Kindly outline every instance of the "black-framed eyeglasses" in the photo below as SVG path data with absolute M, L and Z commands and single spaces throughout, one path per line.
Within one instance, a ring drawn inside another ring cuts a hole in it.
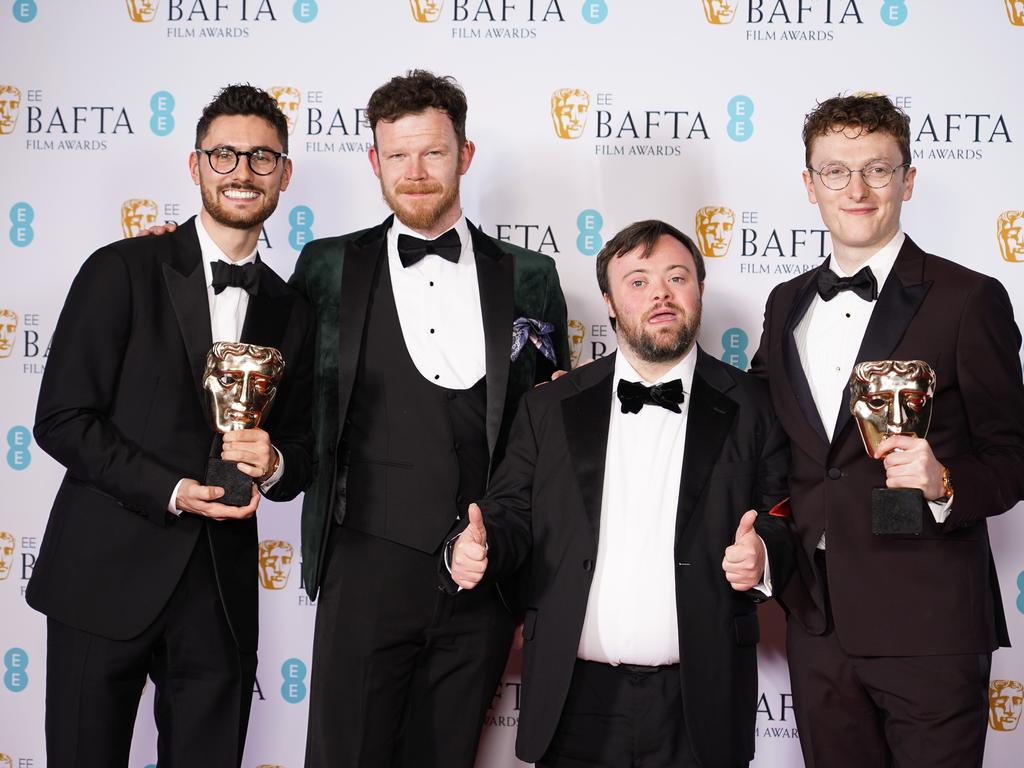
M 844 165 L 838 163 L 828 164 L 819 170 L 807 165 L 807 170 L 817 174 L 824 185 L 831 190 L 837 191 L 847 188 L 854 173 L 860 173 L 865 184 L 871 188 L 878 189 L 886 187 L 891 181 L 895 172 L 902 168 L 909 168 L 911 163 L 904 163 L 894 167 L 887 163 L 877 162 L 868 165 L 861 169 L 851 169 Z
M 211 169 L 218 174 L 228 174 L 235 170 L 241 157 L 246 156 L 249 167 L 254 174 L 264 176 L 271 174 L 276 168 L 280 158 L 287 158 L 287 154 L 266 148 L 259 148 L 248 151 L 241 151 L 228 147 L 216 147 L 211 149 L 196 148 L 195 152 L 206 154 Z

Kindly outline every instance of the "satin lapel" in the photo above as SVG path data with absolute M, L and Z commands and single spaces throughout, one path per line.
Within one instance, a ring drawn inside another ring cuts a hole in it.
M 688 396 L 689 403 L 687 420 L 685 450 L 681 473 L 681 480 L 676 522 L 676 545 L 678 550 L 683 545 L 687 527 L 695 512 L 702 492 L 721 452 L 722 447 L 731 430 L 738 407 L 736 403 L 724 394 L 735 385 L 727 370 L 718 366 L 698 347 L 698 357 L 692 389 Z
M 369 236 L 347 246 L 342 268 L 339 304 L 339 341 L 338 374 L 339 417 L 344 423 L 356 376 L 375 273 L 378 268 L 387 270 L 386 251 L 386 234 L 390 225 L 390 218 L 380 229 L 372 232 Z
M 561 404 L 563 422 L 570 455 L 581 497 L 596 543 L 599 537 L 601 508 L 610 414 L 613 403 L 612 387 L 615 355 L 613 354 L 587 365 L 589 375 L 578 393 L 563 400 Z
M 485 235 L 469 223 L 476 263 L 485 341 L 487 415 L 486 420 L 486 430 L 490 455 L 493 455 L 503 417 L 509 377 L 514 303 L 514 265 L 512 256 L 503 252 Z
M 813 398 L 806 375 L 800 360 L 795 338 L 795 329 L 805 315 L 816 295 L 816 278 L 818 270 L 827 269 L 830 261 L 826 260 L 818 269 L 808 273 L 808 279 L 801 289 L 792 305 L 783 330 L 783 365 L 793 400 L 803 418 L 787 426 L 791 438 L 800 442 L 809 453 L 824 458 L 828 448 L 829 440 Z
M 890 273 L 879 294 L 857 355 L 856 362 L 888 359 L 902 338 L 931 286 L 931 282 L 923 282 L 923 271 L 925 254 L 907 237 Z M 849 400 L 849 386 L 844 389 L 841 409 L 835 427 L 833 444 L 839 444 L 841 433 L 851 419 L 850 411 L 845 405 Z
M 212 345 L 211 319 L 205 275 L 201 262 L 202 256 L 193 221 L 189 221 L 176 232 L 162 237 L 174 238 L 174 256 L 171 262 L 162 264 L 163 275 L 188 357 L 197 396 L 203 404 L 202 377 L 206 363 L 206 359 Z
M 245 319 L 239 341 L 251 344 L 273 347 L 283 352 L 281 345 L 290 315 L 293 298 L 277 284 L 276 277 L 265 268 L 257 293 L 249 297 Z

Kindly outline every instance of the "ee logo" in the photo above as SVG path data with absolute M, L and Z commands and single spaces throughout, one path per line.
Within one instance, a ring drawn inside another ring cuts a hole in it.
M 1019 612 L 1024 613 L 1024 570 L 1018 575 L 1017 582 L 1019 592 L 1016 603 Z
M 745 371 L 749 365 L 747 350 L 749 341 L 747 333 L 740 328 L 734 327 L 726 330 L 722 337 L 723 354 L 721 360 L 735 367 Z
M 34 20 L 37 14 L 38 9 L 35 0 L 15 0 L 12 9 L 12 14 L 17 21 L 23 23 L 28 23 Z
M 881 17 L 884 23 L 889 26 L 898 26 L 904 23 L 908 16 L 908 10 L 905 4 L 906 0 L 884 0 L 880 11 Z
M 34 211 L 31 205 L 26 202 L 17 202 L 10 208 L 9 217 L 12 225 L 9 232 L 9 238 L 12 244 L 18 247 L 26 247 L 31 243 L 34 237 L 34 231 L 31 225 L 34 218 Z
M 28 676 L 25 670 L 28 665 L 28 654 L 22 649 L 15 647 L 8 650 L 4 656 L 5 673 L 3 678 L 5 687 L 12 692 L 20 692 L 28 686 Z
M 603 225 L 603 218 L 599 212 L 593 209 L 586 209 L 579 214 L 576 221 L 579 234 L 577 240 L 577 248 L 583 255 L 594 256 L 599 252 L 603 244 L 603 239 L 600 231 Z
M 314 220 L 314 213 L 308 206 L 301 205 L 293 207 L 289 214 L 289 223 L 291 227 L 289 234 L 289 244 L 295 250 L 300 250 L 308 241 L 313 239 L 312 225 Z
M 729 102 L 727 108 L 730 119 L 727 125 L 727 132 L 732 141 L 741 142 L 748 140 L 752 134 L 754 126 L 750 118 L 754 111 L 754 103 L 748 96 L 736 95 Z
M 583 4 L 581 13 L 583 18 L 587 23 L 594 24 L 600 24 L 607 18 L 608 12 L 608 6 L 605 0 L 586 0 Z
M 296 0 L 293 5 L 292 9 L 294 18 L 301 23 L 308 23 L 313 21 L 316 17 L 318 13 L 318 5 L 316 0 Z
M 32 460 L 28 447 L 31 442 L 31 433 L 25 426 L 14 426 L 7 432 L 7 442 L 8 446 L 7 457 L 7 462 L 10 468 L 19 471 L 26 469 Z
M 283 663 L 281 669 L 283 680 L 281 691 L 282 698 L 287 702 L 292 704 L 300 702 L 305 698 L 307 691 L 305 680 L 307 673 L 306 665 L 298 658 L 290 658 Z
M 175 105 L 175 99 L 169 91 L 158 91 L 152 95 L 150 102 L 152 114 L 150 122 L 151 131 L 158 136 L 168 136 L 174 129 L 175 123 L 173 112 Z

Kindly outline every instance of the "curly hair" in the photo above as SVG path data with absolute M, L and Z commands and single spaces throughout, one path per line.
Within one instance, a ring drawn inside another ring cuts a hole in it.
M 815 138 L 852 128 L 868 134 L 876 132 L 890 135 L 898 142 L 904 164 L 912 161 L 910 146 L 910 118 L 885 95 L 873 93 L 857 93 L 849 96 L 837 96 L 819 103 L 805 118 L 803 129 L 803 141 L 805 145 L 805 163 L 810 168 L 812 144 Z
M 204 109 L 196 127 L 196 149 L 200 149 L 212 122 L 219 116 L 254 116 L 264 118 L 275 130 L 284 152 L 288 153 L 288 128 L 287 119 L 280 109 L 276 100 L 265 91 L 248 84 L 232 84 L 222 89 L 213 100 Z
M 465 124 L 468 107 L 464 91 L 454 78 L 447 76 L 437 76 L 427 70 L 409 70 L 406 75 L 394 77 L 372 93 L 368 102 L 366 113 L 371 129 L 376 137 L 376 127 L 379 121 L 392 122 L 407 115 L 420 113 L 432 108 L 446 113 L 451 120 L 460 146 L 466 142 Z

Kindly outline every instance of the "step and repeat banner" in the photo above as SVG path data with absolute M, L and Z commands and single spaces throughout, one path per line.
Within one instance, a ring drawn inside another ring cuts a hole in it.
M 567 295 L 574 362 L 608 354 L 615 342 L 594 277 L 594 256 L 615 231 L 640 218 L 663 218 L 696 237 L 708 259 L 701 345 L 710 353 L 745 369 L 758 343 L 764 301 L 773 285 L 822 263 L 831 241 L 802 187 L 802 119 L 820 98 L 858 90 L 885 91 L 910 114 L 917 183 L 902 224 L 920 246 L 1002 280 L 1024 319 L 1024 98 L 1024 2 L 1013 0 L 325 0 L 7 0 L 0 11 L 0 278 L 0 644 L 0 768 L 44 767 L 45 621 L 23 599 L 62 469 L 33 443 L 31 432 L 38 386 L 65 292 L 83 260 L 98 247 L 158 222 L 184 220 L 198 211 L 199 197 L 186 168 L 200 110 L 225 83 L 250 82 L 274 94 L 289 120 L 294 177 L 261 238 L 260 253 L 282 276 L 290 275 L 299 251 L 308 240 L 371 226 L 387 214 L 366 156 L 372 137 L 363 111 L 370 92 L 393 75 L 415 67 L 455 76 L 469 95 L 468 132 L 478 151 L 462 187 L 466 214 L 490 234 L 554 257 Z M 299 587 L 299 505 L 263 502 L 260 511 L 261 650 L 245 768 L 299 768 L 302 764 L 315 606 Z M 1024 509 L 989 521 L 1011 636 L 1021 646 L 994 654 L 986 768 L 1020 765 L 1024 664 Z M 763 631 L 756 768 L 801 766 L 778 606 L 762 607 Z M 480 768 L 519 766 L 512 753 L 521 696 L 515 652 L 486 721 Z M 137 725 L 131 768 L 152 768 L 156 758 L 151 686 L 146 686 Z

